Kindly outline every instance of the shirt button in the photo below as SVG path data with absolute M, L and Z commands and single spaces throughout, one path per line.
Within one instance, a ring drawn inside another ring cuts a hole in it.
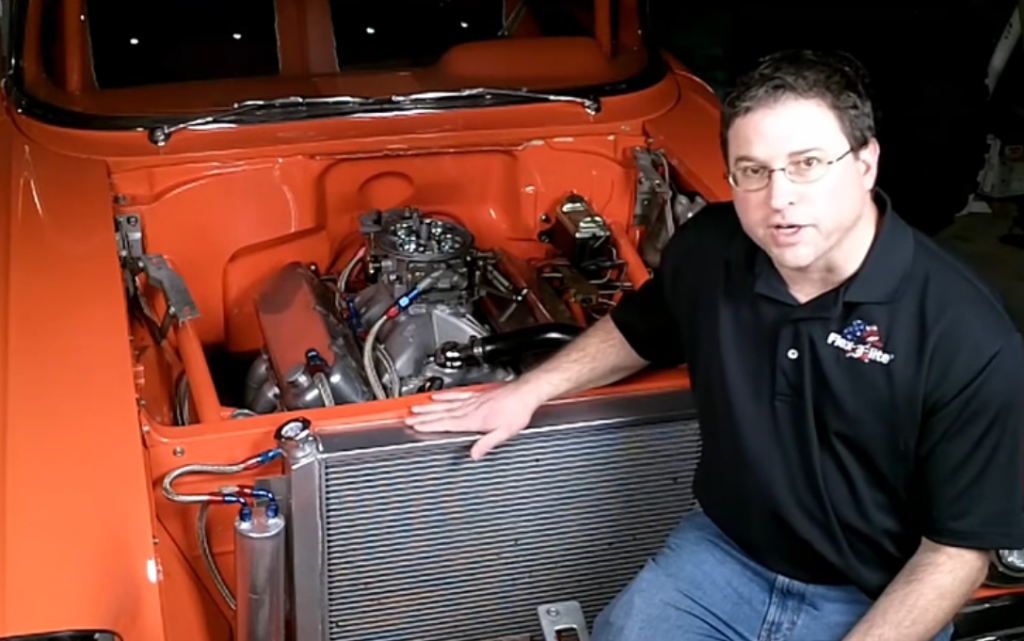
M 793 348 L 791 348 L 786 352 L 787 357 L 791 360 L 795 360 L 798 358 L 799 354 L 797 350 Z

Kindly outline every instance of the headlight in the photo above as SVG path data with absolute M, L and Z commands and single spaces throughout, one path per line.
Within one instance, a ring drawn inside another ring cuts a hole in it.
M 1024 577 L 1024 549 L 1018 549 L 1016 550 L 1000 550 L 996 556 L 997 562 L 1001 570 L 1007 574 L 1017 577 Z

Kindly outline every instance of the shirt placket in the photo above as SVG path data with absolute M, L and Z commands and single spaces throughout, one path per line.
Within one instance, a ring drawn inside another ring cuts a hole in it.
M 776 399 L 789 399 L 802 397 L 804 390 L 803 372 L 805 360 L 808 356 L 806 346 L 805 334 L 799 320 L 788 320 L 780 328 L 776 350 L 776 361 L 775 394 Z

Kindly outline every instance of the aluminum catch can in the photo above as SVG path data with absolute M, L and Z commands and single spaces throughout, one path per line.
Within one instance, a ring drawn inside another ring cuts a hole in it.
M 243 509 L 235 521 L 236 589 L 237 613 L 237 641 L 286 641 L 286 557 L 285 520 L 279 513 L 277 503 L 269 503 L 266 508 Z

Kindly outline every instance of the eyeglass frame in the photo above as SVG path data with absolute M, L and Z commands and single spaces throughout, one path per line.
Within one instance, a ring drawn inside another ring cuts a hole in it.
M 763 186 L 751 189 L 744 189 L 738 186 L 734 177 L 736 170 L 728 171 L 725 176 L 730 184 L 735 188 L 747 192 L 752 192 L 759 191 L 767 187 L 771 184 L 772 177 L 775 172 L 781 171 L 789 181 L 795 184 L 812 184 L 820 180 L 827 174 L 831 167 L 855 151 L 855 148 L 851 146 L 850 148 L 837 157 L 825 162 L 825 168 L 822 174 L 811 180 L 805 181 L 795 180 L 786 170 L 795 163 L 800 161 L 792 161 L 781 167 L 773 168 L 767 167 L 768 172 Z

